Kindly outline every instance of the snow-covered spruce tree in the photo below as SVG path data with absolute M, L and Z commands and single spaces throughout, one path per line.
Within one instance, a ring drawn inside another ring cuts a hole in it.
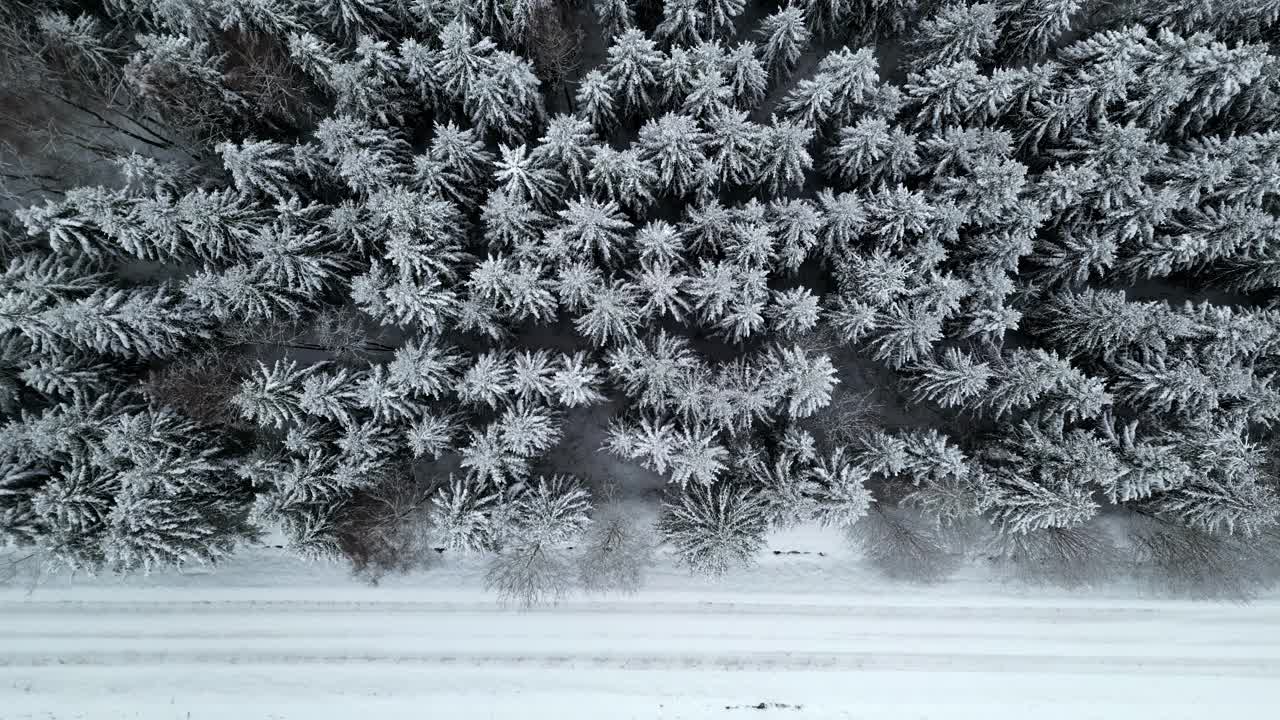
M 693 117 L 683 114 L 667 113 L 658 118 L 651 119 L 641 128 L 638 142 L 643 158 L 654 165 L 658 186 L 666 188 L 675 196 L 682 196 L 692 189 L 698 177 L 698 171 L 705 160 L 703 150 L 707 137 Z
M 657 89 L 659 67 L 663 60 L 663 55 L 654 42 L 638 29 L 633 28 L 625 31 L 615 38 L 613 44 L 609 46 L 607 59 L 603 66 L 604 72 L 609 82 L 611 94 L 620 96 L 622 106 L 633 114 L 646 109 L 654 98 L 650 95 Z
M 598 130 L 608 130 L 617 120 L 619 100 L 615 97 L 609 76 L 596 68 L 587 73 L 580 81 L 575 97 L 575 103 L 579 110 L 592 124 Z
M 1167 3 L 1158 3 L 1145 0 L 1133 3 L 1126 11 L 1135 19 L 1141 19 L 1163 27 L 1168 27 L 1183 32 L 1208 31 L 1218 35 L 1254 39 L 1280 21 L 1280 7 L 1272 0 L 1234 0 L 1220 4 L 1211 9 L 1200 3 L 1184 0 Z
M 218 146 L 225 166 L 238 190 L 242 192 L 259 192 L 275 197 L 283 197 L 286 193 L 288 178 L 293 166 L 290 148 L 286 144 L 260 140 L 246 141 L 238 144 L 225 143 Z
M 814 497 L 819 489 L 811 467 L 815 451 L 812 437 L 806 437 L 803 443 L 791 443 L 793 435 L 786 435 L 781 447 L 769 454 L 752 450 L 744 451 L 741 463 L 746 473 L 757 485 L 760 498 L 764 503 L 769 527 L 787 528 L 809 520 L 816 515 L 816 503 Z
M 1274 528 L 1280 513 L 1280 500 L 1273 482 L 1263 473 L 1264 452 L 1241 425 L 1217 427 L 1200 423 L 1181 433 L 1172 432 L 1165 435 L 1164 440 L 1176 442 L 1182 459 L 1192 467 L 1193 473 L 1184 483 L 1171 483 L 1175 487 L 1152 495 L 1148 507 L 1159 515 L 1175 519 L 1180 523 L 1214 534 L 1254 536 Z
M 626 0 L 593 0 L 592 7 L 600 23 L 603 32 L 606 38 L 612 39 L 624 31 L 634 26 L 635 20 L 632 4 Z
M 995 11 L 1000 15 L 1003 27 L 1000 39 L 1001 50 L 1013 58 L 1042 58 L 1060 36 L 1069 30 L 1076 15 L 1083 12 L 1087 4 L 1086 0 L 1050 0 L 1042 2 L 1019 0 L 999 0 L 995 4 Z
M 1098 512 L 1099 506 L 1093 497 L 1092 483 L 1109 484 L 1126 471 L 1109 447 L 1097 437 L 1083 430 L 1064 431 L 1060 424 L 1048 423 L 1036 425 L 1025 422 L 991 448 L 984 460 L 986 495 L 983 503 L 1003 528 L 1012 533 L 1022 533 L 1049 528 L 1071 528 L 1082 524 Z
M 878 62 L 873 52 L 868 47 L 855 51 L 845 47 L 823 58 L 814 76 L 800 80 L 779 104 L 779 111 L 785 116 L 815 128 L 825 128 L 828 124 L 850 122 L 867 110 L 874 110 L 886 100 L 884 87 L 879 83 Z
M 807 148 L 814 136 L 813 129 L 792 121 L 780 121 L 775 117 L 769 125 L 764 127 L 761 136 L 761 147 L 762 159 L 759 166 L 757 183 L 767 187 L 772 195 L 784 195 L 790 190 L 796 189 L 803 185 L 805 173 L 813 167 L 813 160 Z
M 980 60 L 989 55 L 995 48 L 999 35 L 997 7 L 991 4 L 977 4 L 956 3 L 945 5 L 918 26 L 908 43 L 913 56 L 910 65 L 912 70 L 918 72 L 935 65 L 945 65 L 960 60 Z
M 435 541 L 448 550 L 463 552 L 474 552 L 492 548 L 494 541 L 494 506 L 502 500 L 500 493 L 488 491 L 483 485 L 451 476 L 433 495 L 429 511 L 432 531 Z
M 759 496 L 748 489 L 724 484 L 714 485 L 694 484 L 664 500 L 659 528 L 664 540 L 673 547 L 681 562 L 692 571 L 718 575 L 735 568 L 752 564 L 762 547 L 767 524 L 765 507 Z
M 713 6 L 708 13 L 702 6 L 706 5 L 696 0 L 663 0 L 663 20 L 654 30 L 655 37 L 669 45 L 693 45 L 711 36 L 711 29 L 715 3 L 706 3 Z
M 1275 2 L 1134 2 L 1098 10 L 1086 2 L 868 0 L 595 2 L 589 11 L 546 2 L 345 0 L 205 3 L 112 1 L 76 12 L 21 2 L 0 10 L 0 84 L 20 100 L 0 111 L 0 124 L 19 130 L 0 189 L 13 213 L 0 222 L 0 427 L 5 428 L 0 508 L 4 534 L 86 567 L 144 568 L 219 556 L 253 523 L 280 528 L 298 553 L 347 557 L 365 572 L 414 568 L 423 543 L 529 561 L 518 508 L 549 492 L 536 478 L 586 472 L 567 451 L 584 423 L 607 425 L 603 462 L 633 462 L 672 481 L 670 508 L 691 508 L 678 545 L 716 570 L 745 556 L 763 526 L 812 521 L 850 530 L 881 569 L 935 579 L 961 554 L 989 554 L 1018 573 L 1032 561 L 1081 578 L 1088 553 L 1115 562 L 1095 517 L 1133 513 L 1141 572 L 1216 563 L 1242 574 L 1242 544 L 1276 534 L 1276 483 L 1266 459 L 1280 414 L 1275 252 L 1280 65 L 1266 43 L 1276 28 Z M 587 553 L 538 553 L 533 580 L 502 574 L 507 592 L 550 596 L 577 580 L 633 586 L 629 562 L 600 576 L 600 561 L 619 541 L 604 513 Z M 177 413 L 201 418 L 202 448 L 175 444 L 143 461 L 105 448 L 102 426 Z M 233 510 L 172 477 L 212 477 L 214 464 Z M 859 404 L 882 404 L 896 431 L 846 419 Z M 751 505 L 763 520 L 719 522 L 713 512 Z
M 811 35 L 805 18 L 804 9 L 789 2 L 761 20 L 757 32 L 761 45 L 761 59 L 769 73 L 775 80 L 786 76 L 791 70 L 808 45 Z
M 6 472 L 4 503 L 6 523 L 0 530 L 20 546 L 31 546 L 48 564 L 90 571 L 145 572 L 197 562 L 213 562 L 228 555 L 238 543 L 252 540 L 256 534 L 248 519 L 251 490 L 233 476 L 235 456 L 210 430 L 167 409 L 142 409 L 124 394 L 108 392 L 89 400 L 82 398 L 49 406 L 43 412 L 10 422 L 5 428 L 3 449 Z
M 734 104 L 740 108 L 755 108 L 763 98 L 768 88 L 769 74 L 767 66 L 761 59 L 761 52 L 755 43 L 744 41 L 729 48 L 723 59 L 725 81 L 730 88 Z
M 883 118 L 860 119 L 856 124 L 839 129 L 837 142 L 830 147 L 826 166 L 828 175 L 850 184 L 859 183 L 874 185 L 899 183 L 916 170 L 920 161 L 917 151 L 917 138 L 899 127 L 891 127 Z

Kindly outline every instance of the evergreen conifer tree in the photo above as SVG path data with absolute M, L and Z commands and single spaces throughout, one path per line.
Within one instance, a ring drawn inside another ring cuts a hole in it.
M 675 549 L 680 560 L 694 572 L 720 575 L 735 567 L 751 564 L 762 545 L 767 523 L 764 506 L 759 497 L 748 490 L 724 485 L 717 486 L 691 485 L 663 504 L 663 513 L 659 527 L 663 536 Z
M 761 52 L 761 60 L 771 76 L 777 79 L 783 77 L 789 73 L 809 43 L 810 35 L 806 20 L 804 8 L 789 3 L 763 19 L 757 31 L 763 45 Z

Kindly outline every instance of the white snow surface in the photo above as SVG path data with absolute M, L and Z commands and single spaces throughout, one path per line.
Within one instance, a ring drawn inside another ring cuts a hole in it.
M 979 572 L 928 588 L 886 583 L 844 554 L 765 556 L 758 567 L 716 580 L 693 578 L 663 560 L 636 597 L 568 597 L 556 606 L 524 612 L 500 606 L 482 589 L 478 561 L 464 559 L 373 587 L 353 579 L 338 565 L 303 563 L 264 547 L 217 568 L 128 579 L 61 576 L 0 588 L 0 720 L 271 720 L 528 719 L 819 718 L 949 720 L 1225 719 L 1276 718 L 1280 707 L 1280 597 L 1269 596 L 1247 606 L 1140 598 L 1131 587 L 1075 592 L 995 585 Z M 773 540 L 773 547 L 818 549 L 825 544 L 805 534 Z

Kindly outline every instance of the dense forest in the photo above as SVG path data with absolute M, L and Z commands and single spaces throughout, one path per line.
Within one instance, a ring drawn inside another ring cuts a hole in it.
M 41 566 L 125 573 L 216 560 L 267 536 L 308 557 L 346 558 L 365 577 L 426 567 L 453 552 L 482 554 L 494 592 L 528 603 L 571 589 L 635 590 L 659 548 L 698 573 L 718 574 L 753 561 L 770 529 L 817 521 L 840 531 L 890 576 L 937 581 L 972 560 L 1019 578 L 1077 585 L 1130 576 L 1174 592 L 1242 598 L 1280 578 L 1280 380 L 1280 0 L 796 0 L 474 0 L 8 0 L 0 11 L 0 258 L 0 545 Z

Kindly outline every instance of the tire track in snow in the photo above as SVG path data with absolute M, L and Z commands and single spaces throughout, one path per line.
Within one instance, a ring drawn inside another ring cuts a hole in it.
M 554 615 L 562 613 L 624 615 L 767 615 L 946 620 L 1012 620 L 1114 622 L 1177 618 L 1224 623 L 1280 623 L 1280 608 L 1266 607 L 1171 606 L 1123 607 L 1092 606 L 1068 607 L 1026 605 L 961 606 L 749 603 L 618 602 L 576 603 L 528 609 L 515 609 L 491 602 L 323 601 L 209 601 L 149 602 L 121 602 L 40 601 L 0 602 L 0 616 L 75 614 L 169 615 L 174 614 L 308 613 L 321 614 L 368 612 L 403 614 L 454 613 L 508 615 Z
M 1150 656 L 1067 656 L 1004 654 L 738 652 L 731 654 L 595 654 L 591 653 L 515 654 L 408 653 L 339 655 L 304 652 L 118 652 L 104 651 L 61 656 L 19 653 L 0 654 L 0 667 L 68 667 L 85 666 L 138 667 L 157 665 L 401 665 L 526 668 L 694 669 L 739 670 L 799 670 L 1078 674 L 1185 675 L 1247 677 L 1280 677 L 1280 659 L 1255 659 L 1200 657 L 1194 659 Z
M 936 672 L 1280 678 L 1280 613 L 1273 605 L 1248 608 L 1209 605 L 1093 606 L 818 604 L 767 602 L 577 602 L 522 613 L 488 603 L 434 602 L 254 601 L 98 602 L 0 602 L 0 668 L 49 672 L 48 668 L 118 668 L 126 672 L 150 666 L 414 666 L 517 669 L 647 669 Z
M 194 630 L 187 632 L 176 632 L 141 628 L 137 631 L 99 631 L 95 630 L 49 631 L 34 630 L 0 631 L 0 637 L 16 640 L 187 640 L 284 640 L 296 637 L 296 633 L 279 630 Z M 1004 633 L 983 635 L 982 639 L 1005 639 L 1013 637 L 1030 643 L 1062 641 L 1064 633 L 1070 633 L 1070 639 L 1077 643 L 1091 643 L 1102 646 L 1110 644 L 1128 644 L 1126 638 L 1100 632 L 1082 633 L 1064 629 L 1052 634 L 1044 632 L 1029 634 L 1015 629 Z M 399 640 L 416 636 L 428 641 L 431 636 L 397 629 L 371 630 L 366 628 L 350 629 L 339 628 L 325 633 L 327 639 L 376 638 L 394 638 Z M 855 635 L 843 634 L 844 639 L 851 641 L 891 641 L 906 642 L 920 639 L 921 633 L 860 631 Z M 1276 648 L 1277 640 L 1246 635 L 1230 637 L 1229 643 L 1233 647 Z M 1173 637 L 1164 641 L 1179 646 L 1220 646 L 1224 644 L 1223 638 L 1191 638 Z M 929 638 L 935 640 L 961 641 L 975 639 L 974 633 L 930 631 Z

